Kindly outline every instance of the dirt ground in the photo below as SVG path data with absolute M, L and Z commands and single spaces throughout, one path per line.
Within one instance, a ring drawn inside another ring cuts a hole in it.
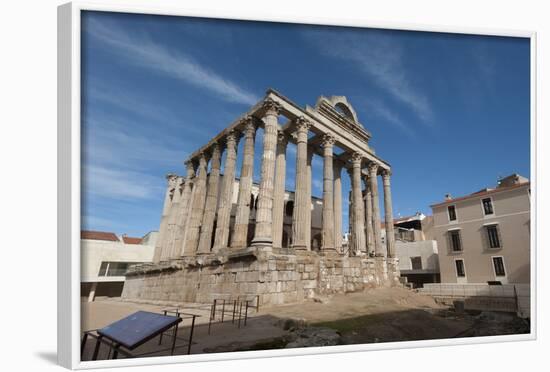
M 323 298 L 297 306 L 293 305 L 285 305 L 263 310 L 267 313 L 276 314 L 280 317 L 301 318 L 313 326 L 321 326 L 336 329 L 342 336 L 342 343 L 348 344 L 413 340 L 451 338 L 466 331 L 474 324 L 473 320 L 466 317 L 448 317 L 442 316 L 447 307 L 437 304 L 431 297 L 420 294 L 404 288 L 377 288 L 358 293 L 341 294 Z
M 350 344 L 451 338 L 522 333 L 529 332 L 529 323 L 510 314 L 488 313 L 475 314 L 469 313 L 457 314 L 451 309 L 435 302 L 432 298 L 404 288 L 395 287 L 372 289 L 362 292 L 320 297 L 301 303 L 260 308 L 260 312 L 250 311 L 246 327 L 242 320 L 240 328 L 236 320 L 233 324 L 230 310 L 224 317 L 224 323 L 220 323 L 220 315 L 212 325 L 210 335 L 208 329 L 210 306 L 203 304 L 180 304 L 181 311 L 198 315 L 194 332 L 191 354 L 202 353 L 284 348 L 298 329 L 320 327 L 333 330 L 340 336 L 338 344 Z M 82 302 L 82 330 L 101 328 L 138 310 L 160 312 L 164 307 L 126 302 L 115 299 L 98 299 L 92 303 Z M 190 319 L 185 319 L 178 332 L 176 354 L 186 354 L 188 349 L 185 345 L 190 333 Z M 166 337 L 160 347 L 156 338 L 135 350 L 135 354 L 153 355 L 148 354 L 170 346 L 170 338 Z M 94 341 L 88 341 L 82 357 L 87 361 L 92 355 Z M 99 359 L 108 357 L 107 350 L 101 350 Z M 154 356 L 169 355 L 169 350 L 154 354 Z

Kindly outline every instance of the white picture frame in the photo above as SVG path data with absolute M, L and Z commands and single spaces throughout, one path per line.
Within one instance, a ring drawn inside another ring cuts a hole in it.
M 537 326 L 536 301 L 536 240 L 535 224 L 531 224 L 531 300 L 531 333 L 518 335 L 481 337 L 462 339 L 391 342 L 382 344 L 351 345 L 316 348 L 258 351 L 252 351 L 244 353 L 207 354 L 96 361 L 80 361 L 80 187 L 80 30 L 80 15 L 82 11 L 98 11 L 215 18 L 300 23 L 307 24 L 386 28 L 390 29 L 523 37 L 531 39 L 531 143 L 532 197 L 531 220 L 536 221 L 536 198 L 537 193 L 535 163 L 536 114 L 535 110 L 536 52 L 536 33 L 531 31 L 521 31 L 453 28 L 427 25 L 410 25 L 370 22 L 359 20 L 321 19 L 299 16 L 288 18 L 273 16 L 245 14 L 231 14 L 224 12 L 199 12 L 184 7 L 170 8 L 155 5 L 107 3 L 75 1 L 58 7 L 58 358 L 59 364 L 67 368 L 78 369 L 181 363 L 280 356 L 289 356 L 409 348 L 484 343 L 500 341 L 522 341 L 535 339 Z

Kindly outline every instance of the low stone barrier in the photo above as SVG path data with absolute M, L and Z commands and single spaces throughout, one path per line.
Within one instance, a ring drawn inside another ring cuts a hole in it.
M 425 284 L 423 288 L 419 288 L 419 292 L 432 296 L 441 300 L 447 300 L 451 302 L 458 299 L 465 301 L 465 309 L 488 311 L 498 311 L 515 312 L 521 317 L 526 318 L 530 317 L 530 284 L 509 284 L 499 285 L 477 284 L 429 283 L 431 284 Z

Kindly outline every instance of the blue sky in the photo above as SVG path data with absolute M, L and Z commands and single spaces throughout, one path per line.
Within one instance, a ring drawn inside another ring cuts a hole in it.
M 515 172 L 530 177 L 530 52 L 529 39 L 336 27 L 316 26 L 95 12 L 86 12 L 82 19 L 82 218 L 82 229 L 102 230 L 139 236 L 158 228 L 165 189 L 165 175 L 170 172 L 185 174 L 183 162 L 189 154 L 205 143 L 253 105 L 272 87 L 301 106 L 314 105 L 318 96 L 345 95 L 354 107 L 362 124 L 372 133 L 371 147 L 393 167 L 392 188 L 394 216 L 414 214 L 417 210 L 431 215 L 429 205 L 442 200 L 446 192 L 458 197 L 495 184 L 498 178 Z M 322 158 L 314 157 L 312 191 L 314 196 L 322 196 Z M 287 188 L 294 189 L 295 147 L 288 145 Z M 345 206 L 350 181 L 344 172 L 343 182 Z M 257 135 L 256 151 L 261 152 L 262 130 Z M 255 176 L 258 180 L 260 161 L 257 156 Z M 238 176 L 243 144 L 239 143 Z

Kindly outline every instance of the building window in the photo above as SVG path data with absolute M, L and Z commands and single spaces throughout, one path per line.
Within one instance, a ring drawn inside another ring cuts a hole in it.
M 458 260 L 455 260 L 456 271 L 457 277 L 465 277 L 466 275 L 465 273 L 464 260 L 460 259 L 456 259 Z
M 501 248 L 501 245 L 499 237 L 498 225 L 488 225 L 490 226 L 486 226 L 486 230 L 488 239 L 489 247 L 492 248 Z
M 418 257 L 412 257 L 410 258 L 411 262 L 412 270 L 422 270 L 422 261 L 420 256 L 416 256 Z
M 100 268 L 98 275 L 99 276 L 106 276 L 106 272 L 107 272 L 109 266 L 109 262 L 102 262 Z
M 103 276 L 124 276 L 127 271 L 130 264 L 138 264 L 141 262 L 110 262 L 102 261 L 99 271 L 98 276 L 102 277 Z
M 496 276 L 506 276 L 504 264 L 503 257 L 497 256 L 499 257 L 492 257 L 495 275 Z
M 453 205 L 449 206 L 448 207 L 448 213 L 449 221 L 455 221 L 457 220 L 456 211 L 456 207 Z
M 490 215 L 494 214 L 492 202 L 492 199 L 490 198 L 486 198 L 482 200 L 484 215 Z
M 449 234 L 451 248 L 452 252 L 461 252 L 462 250 L 460 235 L 460 231 L 458 230 L 452 230 L 448 232 Z

